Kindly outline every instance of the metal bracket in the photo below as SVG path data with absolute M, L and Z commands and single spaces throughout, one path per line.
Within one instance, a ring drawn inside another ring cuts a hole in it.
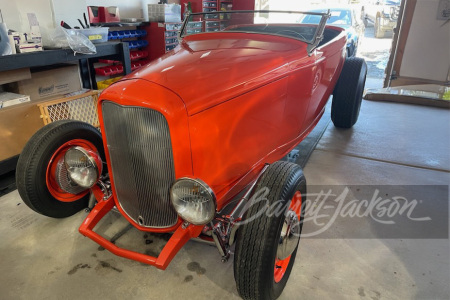
M 217 216 L 210 224 L 212 231 L 212 237 L 217 248 L 222 257 L 222 262 L 228 261 L 231 252 L 230 249 L 231 245 L 234 243 L 235 239 L 236 232 L 238 228 L 237 222 L 240 221 L 244 213 L 243 209 L 247 203 L 251 194 L 259 179 L 268 167 L 270 165 L 266 164 L 256 178 L 251 184 L 236 206 L 233 208 L 232 212 L 228 215 Z M 214 225 L 213 221 L 217 221 Z
M 394 70 L 393 69 L 391 76 L 390 75 L 390 80 L 394 80 L 397 79 L 397 72 Z
M 188 11 L 185 16 L 185 18 L 180 29 L 177 34 L 177 40 L 180 45 L 183 39 L 182 35 L 184 31 L 186 26 L 189 21 L 190 12 Z
M 111 184 L 110 183 L 108 174 L 105 175 L 100 177 L 100 178 L 96 183 L 101 190 L 103 194 L 103 196 L 102 200 L 106 200 L 112 196 Z M 95 205 L 97 200 L 95 196 L 93 191 L 91 190 L 90 198 L 89 199 L 88 206 L 85 210 L 85 212 L 89 213 L 94 207 Z
M 226 235 L 224 235 L 221 229 L 222 229 L 222 223 L 218 222 L 215 226 L 211 224 L 213 226 L 212 235 L 214 241 L 222 257 L 221 261 L 225 263 L 226 262 L 227 262 L 230 256 L 230 251 L 229 249 L 230 247 L 228 243 Z
M 91 191 L 89 200 L 88 205 L 88 206 L 85 210 L 85 212 L 89 213 L 92 210 L 96 203 L 96 199 L 94 194 L 95 193 Z
M 101 189 L 104 195 L 103 199 L 101 200 L 105 200 L 111 197 L 112 193 L 111 186 L 108 173 L 106 175 L 101 177 L 97 183 Z
M 330 9 L 328 9 L 327 13 L 323 15 L 320 22 L 319 23 L 318 28 L 313 38 L 313 42 L 310 44 L 308 44 L 307 48 L 308 56 L 311 56 L 314 49 L 316 49 L 319 43 L 322 41 L 325 28 L 327 20 L 330 18 Z

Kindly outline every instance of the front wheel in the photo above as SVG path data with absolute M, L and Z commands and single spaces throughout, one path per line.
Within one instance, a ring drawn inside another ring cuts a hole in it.
M 287 282 L 295 260 L 302 227 L 303 211 L 302 201 L 306 196 L 306 181 L 300 166 L 289 162 L 277 162 L 270 165 L 257 184 L 252 197 L 249 201 L 249 206 L 242 219 L 238 234 L 235 251 L 234 266 L 234 274 L 238 292 L 243 299 L 275 299 L 279 297 Z
M 64 120 L 51 123 L 35 133 L 25 146 L 19 158 L 16 170 L 16 184 L 20 195 L 25 204 L 36 212 L 49 217 L 60 218 L 71 216 L 87 206 L 89 198 L 89 189 L 81 187 L 71 180 L 64 164 L 64 157 L 67 150 L 73 147 L 81 147 L 86 150 L 98 154 L 102 161 L 105 161 L 101 135 L 97 129 L 89 124 L 77 121 Z

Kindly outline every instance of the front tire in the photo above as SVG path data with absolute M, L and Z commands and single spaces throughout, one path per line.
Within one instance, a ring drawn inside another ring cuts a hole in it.
M 75 146 L 81 146 L 91 148 L 90 150 L 97 152 L 104 162 L 104 154 L 102 140 L 100 132 L 94 127 L 86 123 L 68 120 L 53 122 L 37 131 L 26 144 L 18 160 L 16 171 L 16 183 L 19 193 L 25 204 L 33 210 L 45 216 L 56 218 L 62 218 L 70 216 L 76 213 L 87 206 L 89 198 L 89 189 L 81 189 L 73 184 L 74 194 L 65 192 L 56 184 L 55 173 L 56 164 L 70 147 Z
M 352 57 L 346 59 L 337 83 L 333 92 L 333 97 L 331 111 L 331 118 L 335 126 L 341 128 L 350 128 L 357 122 L 361 105 L 363 92 L 367 73 L 367 66 L 363 58 Z
M 300 166 L 289 162 L 279 161 L 269 166 L 256 185 L 254 195 L 265 188 L 268 192 L 265 196 L 266 201 L 254 202 L 255 198 L 250 200 L 252 204 L 243 217 L 243 224 L 239 228 L 235 251 L 234 266 L 234 275 L 238 292 L 243 299 L 275 299 L 279 297 L 285 287 L 294 263 L 297 251 L 300 233 L 302 228 L 303 211 L 302 199 L 306 198 L 306 181 Z M 286 238 L 287 228 L 289 228 L 286 222 L 291 218 L 296 219 L 297 226 L 290 227 L 297 235 L 292 239 Z M 267 211 L 259 216 L 260 212 L 269 207 L 278 207 L 278 205 L 284 207 L 279 212 L 271 214 Z

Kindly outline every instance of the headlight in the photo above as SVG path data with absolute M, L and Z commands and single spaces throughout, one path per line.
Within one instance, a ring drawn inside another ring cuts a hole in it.
M 208 185 L 199 179 L 181 178 L 174 183 L 171 189 L 171 200 L 174 207 L 179 216 L 186 221 L 195 225 L 202 225 L 206 224 L 212 220 L 215 214 L 216 208 L 216 201 L 214 193 Z
M 101 162 L 98 154 L 92 151 L 77 146 L 71 148 L 65 153 L 64 160 L 65 166 L 68 172 L 69 177 L 78 185 L 85 188 L 89 188 L 93 186 L 98 180 L 101 173 Z

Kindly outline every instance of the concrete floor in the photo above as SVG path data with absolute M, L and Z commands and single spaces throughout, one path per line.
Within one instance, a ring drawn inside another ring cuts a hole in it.
M 216 248 L 191 241 L 180 251 L 166 271 L 161 271 L 137 262 L 116 257 L 76 231 L 87 214 L 81 212 L 69 218 L 60 220 L 52 219 L 34 213 L 21 202 L 18 192 L 14 191 L 0 199 L 0 299 L 169 299 L 173 298 L 198 299 L 238 299 L 234 281 L 232 260 L 222 264 Z M 371 221 L 364 218 L 352 221 L 338 218 L 327 233 L 326 238 L 306 238 L 301 241 L 293 271 L 281 299 L 449 299 L 450 265 L 450 248 L 448 239 L 407 239 L 403 238 L 387 239 L 373 227 Z M 444 185 L 448 187 L 450 180 L 450 115 L 448 110 L 392 103 L 381 103 L 364 101 L 359 121 L 354 128 L 346 131 L 335 129 L 331 122 L 304 170 L 309 186 L 328 184 L 343 185 L 361 185 L 363 190 L 377 185 L 387 193 L 397 185 Z M 147 236 L 133 228 L 118 240 L 117 244 L 148 253 L 160 250 L 163 239 L 152 236 Z M 98 230 L 107 236 L 128 225 L 117 214 L 109 214 Z M 431 209 L 440 210 L 448 217 L 448 195 L 446 199 L 421 203 Z M 431 188 L 428 192 L 432 198 L 442 196 Z M 364 238 L 351 238 L 355 228 Z M 151 239 L 153 243 L 146 246 L 145 239 Z M 303 230 L 308 230 L 308 222 Z

